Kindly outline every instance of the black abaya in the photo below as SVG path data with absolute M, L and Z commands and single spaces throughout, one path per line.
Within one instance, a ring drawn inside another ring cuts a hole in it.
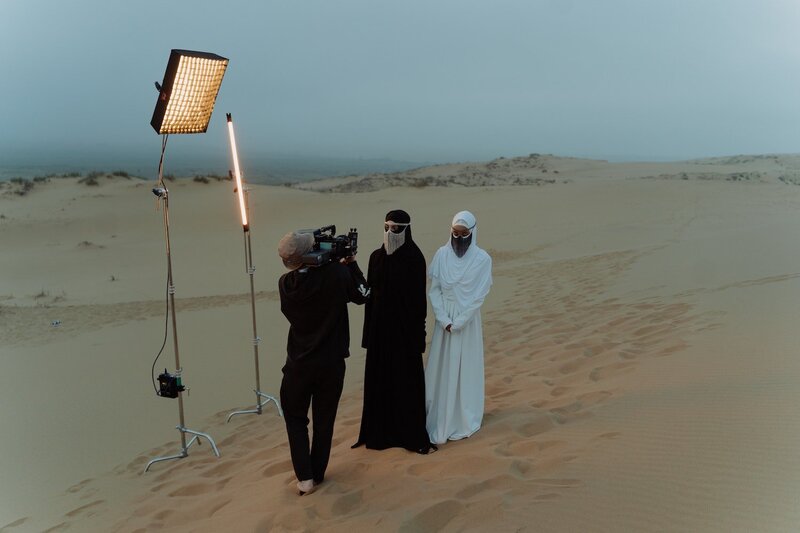
M 366 303 L 362 347 L 367 349 L 364 385 L 364 401 L 360 433 L 357 445 L 365 444 L 370 449 L 401 447 L 421 453 L 427 453 L 431 447 L 426 427 L 425 391 L 422 355 L 425 350 L 425 323 L 427 310 L 426 289 L 426 264 L 423 255 L 411 238 L 411 229 L 407 226 L 404 244 L 389 256 L 382 246 L 370 255 L 368 271 L 368 283 L 372 290 L 370 300 Z

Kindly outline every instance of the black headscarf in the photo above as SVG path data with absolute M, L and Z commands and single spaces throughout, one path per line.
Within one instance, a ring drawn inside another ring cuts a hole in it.
M 408 213 L 402 210 L 393 210 L 388 212 L 385 218 L 385 222 L 391 221 L 397 223 L 403 223 L 410 224 L 411 221 L 410 216 Z M 406 243 L 410 241 L 413 242 L 411 232 L 411 225 L 405 227 L 405 243 L 400 249 L 404 248 Z
M 410 216 L 408 213 L 402 210 L 393 210 L 388 212 L 385 218 L 385 221 L 391 221 L 399 223 L 405 223 L 410 224 L 411 221 Z

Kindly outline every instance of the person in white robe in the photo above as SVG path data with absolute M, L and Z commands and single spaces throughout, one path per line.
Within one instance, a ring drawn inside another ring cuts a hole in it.
M 481 426 L 484 409 L 484 352 L 480 309 L 492 283 L 492 261 L 490 255 L 477 245 L 477 225 L 475 216 L 468 211 L 461 211 L 453 217 L 449 241 L 436 252 L 428 272 L 431 282 L 429 295 L 435 318 L 435 323 L 425 375 L 426 397 L 426 426 L 432 443 L 439 444 L 472 436 Z

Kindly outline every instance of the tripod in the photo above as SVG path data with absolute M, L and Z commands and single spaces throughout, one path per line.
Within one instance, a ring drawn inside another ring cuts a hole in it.
M 158 186 L 152 190 L 159 202 L 163 202 L 163 213 L 168 271 L 168 284 L 169 306 L 171 313 L 171 320 L 176 370 L 176 375 L 180 376 L 183 370 L 180 364 L 176 323 L 176 315 L 174 301 L 175 288 L 173 284 L 169 227 L 169 194 L 163 179 L 163 161 L 168 135 L 164 135 L 162 141 L 162 148 L 159 166 L 159 177 Z M 181 443 L 181 452 L 175 455 L 154 458 L 147 463 L 143 472 L 147 472 L 152 465 L 158 462 L 188 457 L 188 449 L 194 442 L 201 444 L 200 438 L 206 438 L 211 445 L 215 455 L 219 458 L 220 454 L 214 441 L 208 434 L 192 430 L 185 427 L 182 387 L 177 393 L 179 412 L 179 425 L 175 427 L 180 431 Z M 194 435 L 190 441 L 186 442 L 186 434 Z
M 267 405 L 270 401 L 274 402 L 280 416 L 284 415 L 278 399 L 261 391 L 259 358 L 258 347 L 261 340 L 257 333 L 255 302 L 254 281 L 254 274 L 255 268 L 252 263 L 251 235 L 248 226 L 245 226 L 244 233 L 244 237 L 246 270 L 250 279 L 251 307 L 253 334 L 253 339 L 256 385 L 254 392 L 256 395 L 256 404 L 255 408 L 251 409 L 236 411 L 229 414 L 227 421 L 228 423 L 233 416 L 243 414 L 262 414 L 263 407 Z

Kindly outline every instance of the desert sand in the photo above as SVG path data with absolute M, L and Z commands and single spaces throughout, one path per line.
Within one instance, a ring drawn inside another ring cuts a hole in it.
M 171 182 L 170 217 L 178 329 L 184 375 L 186 426 L 212 435 L 222 455 L 216 458 L 207 443 L 189 448 L 189 457 L 142 469 L 151 458 L 179 451 L 177 402 L 155 396 L 149 370 L 164 336 L 166 267 L 162 218 L 150 189 L 154 182 L 105 176 L 93 187 L 71 177 L 38 184 L 23 195 L 9 185 L 0 190 L 0 427 L 0 531 L 794 531 L 800 528 L 800 474 L 795 443 L 800 442 L 800 359 L 794 353 L 800 339 L 800 247 L 794 233 L 800 217 L 800 159 L 792 156 L 746 156 L 677 163 L 612 163 L 535 155 L 518 158 L 432 167 L 395 175 L 343 178 L 293 187 L 251 186 L 251 211 L 263 392 L 278 394 L 288 324 L 279 312 L 275 280 L 284 271 L 274 248 L 286 230 L 333 225 L 359 228 L 362 263 L 381 242 L 384 213 L 397 207 L 411 212 L 415 239 L 428 259 L 447 240 L 450 217 L 465 208 L 478 216 L 480 245 L 494 257 L 494 284 L 483 310 L 486 357 L 486 408 L 483 428 L 470 439 L 446 444 L 429 457 L 398 450 L 351 450 L 359 425 L 365 352 L 359 346 L 362 309 L 351 305 L 352 348 L 326 482 L 313 495 L 296 496 L 283 422 L 270 404 L 263 414 L 225 418 L 232 410 L 253 406 L 254 376 L 248 278 L 231 182 Z M 155 368 L 175 367 L 171 339 Z

